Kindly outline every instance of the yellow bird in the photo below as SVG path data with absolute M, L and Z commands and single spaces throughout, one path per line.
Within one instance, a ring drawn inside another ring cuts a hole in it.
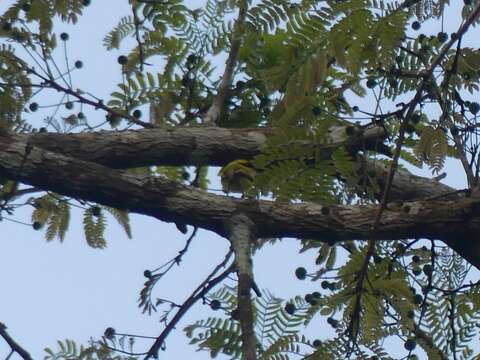
M 240 193 L 245 194 L 252 186 L 256 173 L 256 171 L 252 164 L 247 160 L 239 159 L 241 160 L 235 160 L 229 163 L 225 167 L 221 168 L 218 174 L 221 178 L 222 188 L 225 193 Z

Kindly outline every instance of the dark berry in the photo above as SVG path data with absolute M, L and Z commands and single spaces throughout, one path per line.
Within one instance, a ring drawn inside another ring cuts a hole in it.
M 298 267 L 295 271 L 295 276 L 300 280 L 304 280 L 306 278 L 307 272 L 305 268 L 303 267 Z
M 467 6 L 472 4 L 472 0 L 464 0 L 464 4 L 467 5 Z
M 4 22 L 2 26 L 2 29 L 7 32 L 11 31 L 12 29 L 12 24 L 9 22 Z
M 108 327 L 104 332 L 105 339 L 106 338 L 110 340 L 114 338 L 116 333 L 115 329 L 111 327 Z
M 320 347 L 322 343 L 321 342 L 319 339 L 317 339 L 313 341 L 313 346 L 316 348 Z
M 414 275 L 417 276 L 421 274 L 421 269 L 417 267 L 415 267 L 412 272 L 413 272 Z
M 480 109 L 480 105 L 476 102 L 471 102 L 468 107 L 470 112 L 473 114 L 477 114 Z
M 141 111 L 137 109 L 137 111 L 136 109 L 133 113 L 133 116 L 138 119 L 141 118 L 142 114 L 142 112 Z
M 307 303 L 309 303 L 314 300 L 314 299 L 312 294 L 306 294 L 304 298 Z
M 329 288 L 330 284 L 328 281 L 325 280 L 321 282 L 321 286 L 324 290 L 325 289 Z
M 415 316 L 415 312 L 414 310 L 410 310 L 407 312 L 407 316 L 409 319 L 413 319 Z
M 149 270 L 145 270 L 143 273 L 144 276 L 149 279 L 152 278 L 152 272 Z
M 335 318 L 329 317 L 327 319 L 327 323 L 329 323 L 333 328 L 337 328 L 338 326 L 338 320 L 333 319 Z
M 411 351 L 415 349 L 416 345 L 416 344 L 415 340 L 411 339 L 407 339 L 407 340 L 404 344 L 404 346 L 407 351 Z
M 359 107 L 357 106 L 353 106 L 352 109 L 353 112 L 358 112 L 359 111 Z
M 85 119 L 85 114 L 83 112 L 79 112 L 77 115 L 78 118 L 81 119 Z
M 321 113 L 321 108 L 318 106 L 314 106 L 312 109 L 312 114 L 315 116 L 319 116 Z
M 30 104 L 29 107 L 30 111 L 34 112 L 37 111 L 39 106 L 38 107 L 38 103 L 34 102 Z
M 83 62 L 79 60 L 76 60 L 74 64 L 75 68 L 79 69 L 83 67 Z
M 377 86 L 377 81 L 375 79 L 371 78 L 369 78 L 366 83 L 367 88 L 373 89 L 373 88 Z
M 117 62 L 122 65 L 126 65 L 128 61 L 128 58 L 124 55 L 122 55 L 117 58 Z
M 414 255 L 412 258 L 412 260 L 414 263 L 418 263 L 420 261 L 420 257 L 418 255 Z
M 60 39 L 63 41 L 67 41 L 69 39 L 69 35 L 67 33 L 63 32 L 60 35 Z
M 68 101 L 70 102 L 66 102 L 65 104 L 65 108 L 69 110 L 73 109 L 74 106 L 72 102 Z
M 424 271 L 425 275 L 430 276 L 432 275 L 432 270 L 433 270 L 431 265 L 429 264 L 425 264 L 423 267 L 423 273 Z
M 84 6 L 89 6 L 91 4 L 91 0 L 83 0 L 83 2 L 82 2 Z
M 316 291 L 317 292 L 313 292 L 312 295 L 315 297 L 313 298 L 319 299 L 321 298 L 321 294 L 320 293 Z
M 41 229 L 42 225 L 43 224 L 37 221 L 36 221 L 34 222 L 33 222 L 32 226 L 34 230 L 38 230 Z
M 443 43 L 448 40 L 448 34 L 444 32 L 440 32 L 437 34 L 437 38 L 440 43 Z
M 420 29 L 421 25 L 419 21 L 415 21 L 411 24 L 411 28 L 416 31 Z
M 190 54 L 187 58 L 187 62 L 191 64 L 195 63 L 197 59 L 197 56 L 193 54 Z
M 215 311 L 220 309 L 221 308 L 221 304 L 220 301 L 215 299 L 210 302 L 210 305 L 211 309 Z
M 46 133 L 47 131 L 48 130 L 44 127 L 42 127 L 39 129 L 39 133 Z
M 290 315 L 293 315 L 295 312 L 296 308 L 294 304 L 292 303 L 287 303 L 284 308 L 286 313 Z
M 413 299 L 415 304 L 418 305 L 422 304 L 423 300 L 423 299 L 422 295 L 418 294 L 416 294 Z
M 238 82 L 237 80 L 235 87 L 240 90 L 244 89 L 246 84 L 244 81 L 240 80 Z
M 92 214 L 97 217 L 101 215 L 101 208 L 98 206 L 93 206 L 92 209 Z

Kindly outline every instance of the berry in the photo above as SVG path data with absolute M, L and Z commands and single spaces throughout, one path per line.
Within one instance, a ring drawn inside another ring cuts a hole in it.
M 429 264 L 427 264 L 423 266 L 423 273 L 424 271 L 425 275 L 430 276 L 432 275 L 432 270 L 433 270 L 431 265 Z
M 307 272 L 305 268 L 303 267 L 298 267 L 295 271 L 295 273 L 296 277 L 300 280 L 304 280 L 306 278 Z
M 415 340 L 411 339 L 407 339 L 407 340 L 404 344 L 404 346 L 407 351 L 411 351 L 415 349 L 416 345 L 416 344 Z
M 42 127 L 39 129 L 39 133 L 46 133 L 47 131 L 48 130 L 44 127 Z
M 3 22 L 2 29 L 7 32 L 8 32 L 12 30 L 12 24 L 9 22 L 5 22 L 4 24 Z
M 33 222 L 32 226 L 34 230 L 38 230 L 41 229 L 42 225 L 43 224 L 37 221 L 36 221 L 34 222 Z
M 317 339 L 313 341 L 313 346 L 316 348 L 320 347 L 322 343 L 321 342 L 319 339 Z
M 409 319 L 413 319 L 415 317 L 415 313 L 414 310 L 410 310 L 407 312 L 407 316 Z
M 440 43 L 443 43 L 447 41 L 448 39 L 448 34 L 444 32 L 440 32 L 437 34 L 437 38 Z
M 321 298 L 321 294 L 318 292 L 314 292 L 311 294 L 315 297 L 313 298 L 319 299 Z
M 313 299 L 313 295 L 311 294 L 306 294 L 304 298 L 306 302 L 310 303 Z
M 210 302 L 210 305 L 211 309 L 215 311 L 220 309 L 221 308 L 221 304 L 220 301 L 215 299 Z
M 312 114 L 315 116 L 319 116 L 321 113 L 321 108 L 318 106 L 314 106 L 312 109 Z
M 359 107 L 357 106 L 353 106 L 352 109 L 353 112 L 358 112 L 359 111 Z
M 240 90 L 241 90 L 245 87 L 246 83 L 244 81 L 240 80 L 238 82 L 237 80 L 235 87 Z
M 91 2 L 91 0 L 83 0 L 83 6 L 89 6 Z
M 29 107 L 30 111 L 34 112 L 37 111 L 39 106 L 38 107 L 38 103 L 34 102 L 30 104 Z
M 420 261 L 420 257 L 418 255 L 414 255 L 412 258 L 412 260 L 414 263 L 418 263 Z
M 414 296 L 413 300 L 416 305 L 420 305 L 423 301 L 423 299 L 422 295 L 418 294 L 414 295 Z
M 417 276 L 421 274 L 421 272 L 420 268 L 416 267 L 415 267 L 412 272 L 413 272 L 414 275 Z
M 190 54 L 187 58 L 187 62 L 191 64 L 195 63 L 197 59 L 197 56 L 193 54 Z
M 152 272 L 149 270 L 145 270 L 143 273 L 144 276 L 149 279 L 152 278 Z
M 79 112 L 77 115 L 78 118 L 81 119 L 85 119 L 85 114 L 83 112 Z
M 122 65 L 126 65 L 128 61 L 128 58 L 124 55 L 122 55 L 117 58 L 117 62 Z
M 325 280 L 321 282 L 321 286 L 324 290 L 325 289 L 329 288 L 330 284 L 328 281 Z
M 114 338 L 116 333 L 115 329 L 111 327 L 108 327 L 104 332 L 105 339 L 106 338 L 110 340 Z
M 65 108 L 69 110 L 73 109 L 74 106 L 72 102 L 69 101 L 65 103 Z
M 472 0 L 464 0 L 464 4 L 467 5 L 467 6 L 472 4 Z
M 67 41 L 69 39 L 69 35 L 67 33 L 63 32 L 60 35 L 60 39 L 63 41 Z
M 369 78 L 366 83 L 367 88 L 373 89 L 373 88 L 377 86 L 377 81 L 375 79 L 371 78 Z
M 333 319 L 335 318 L 329 317 L 327 319 L 327 323 L 328 323 L 334 328 L 338 327 L 338 320 Z
M 99 217 L 101 214 L 101 208 L 98 206 L 93 206 L 92 209 L 92 214 L 97 217 Z
M 75 68 L 79 69 L 83 67 L 83 62 L 79 60 L 76 60 L 74 64 Z
M 294 304 L 292 303 L 287 303 L 284 308 L 286 313 L 290 315 L 293 315 L 294 314 L 296 309 Z
M 421 25 L 419 21 L 415 21 L 411 24 L 411 28 L 416 31 L 420 29 Z
M 477 114 L 480 109 L 480 104 L 479 104 L 476 102 L 471 102 L 468 107 L 470 112 L 473 114 Z
M 133 116 L 138 119 L 142 116 L 142 112 L 141 111 L 137 109 L 138 110 L 136 110 L 133 112 Z

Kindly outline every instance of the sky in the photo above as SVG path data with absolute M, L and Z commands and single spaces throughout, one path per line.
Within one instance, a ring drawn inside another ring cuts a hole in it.
M 100 337 L 107 327 L 114 327 L 118 332 L 154 336 L 158 335 L 164 327 L 158 321 L 160 313 L 152 316 L 143 315 L 137 305 L 138 295 L 144 281 L 143 270 L 156 268 L 174 257 L 183 246 L 187 237 L 178 232 L 173 224 L 166 224 L 145 216 L 131 215 L 133 239 L 128 239 L 120 227 L 110 217 L 106 237 L 109 246 L 104 250 L 96 250 L 88 247 L 84 239 L 80 213 L 72 215 L 72 224 L 64 242 L 54 241 L 46 243 L 42 231 L 4 219 L 0 224 L 0 285 L 3 293 L 0 299 L 0 321 L 7 325 L 10 335 L 31 353 L 34 359 L 41 359 L 46 346 L 55 348 L 55 341 L 68 338 L 84 344 L 90 337 Z M 127 1 L 100 1 L 93 1 L 75 27 L 57 24 L 58 32 L 65 31 L 69 33 L 68 52 L 71 61 L 82 60 L 85 68 L 72 74 L 75 86 L 92 92 L 99 97 L 107 98 L 121 78 L 116 58 L 122 51 L 106 52 L 102 45 L 102 39 L 117 23 L 120 17 L 129 13 Z M 228 249 L 228 241 L 209 232 L 200 231 L 180 266 L 166 276 L 156 287 L 156 295 L 181 303 L 190 293 L 223 258 Z M 292 239 L 285 239 L 272 246 L 267 246 L 254 257 L 255 276 L 260 288 L 268 288 L 277 296 L 287 299 L 299 292 L 299 282 L 294 275 L 295 268 L 305 264 L 314 265 L 315 253 L 298 255 L 298 242 Z M 200 303 L 180 324 L 175 332 L 168 338 L 166 351 L 160 353 L 160 359 L 211 359 L 207 354 L 195 352 L 196 348 L 189 345 L 182 331 L 183 327 L 199 319 L 219 315 Z M 450 162 L 447 168 L 448 176 L 445 182 L 456 187 L 462 186 L 464 179 L 456 166 Z M 29 223 L 30 209 L 24 209 L 10 218 Z M 304 292 L 318 290 L 319 284 L 306 282 L 300 284 Z M 0 340 L 0 359 L 9 353 L 9 347 Z M 12 0 L 2 0 L 0 4 L 0 14 L 11 4 Z M 325 327 L 308 331 L 314 339 L 316 332 L 332 331 Z M 32 120 L 37 127 L 43 126 L 41 117 Z M 134 348 L 139 351 L 148 349 L 149 343 Z M 105 116 L 88 109 L 88 116 Z M 43 99 L 51 104 L 59 99 Z M 419 174 L 431 175 L 427 168 Z

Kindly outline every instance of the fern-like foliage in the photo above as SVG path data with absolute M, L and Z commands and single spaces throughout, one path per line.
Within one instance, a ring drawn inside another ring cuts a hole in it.
M 101 249 L 106 246 L 106 242 L 104 238 L 104 233 L 106 222 L 105 215 L 101 211 L 99 212 L 97 207 L 89 207 L 84 212 L 83 219 L 84 231 L 86 240 L 89 246 L 93 248 L 97 248 Z
M 58 350 L 54 350 L 48 347 L 44 349 L 45 353 L 44 360 L 102 360 L 106 359 L 115 360 L 136 360 L 138 357 L 118 355 L 103 341 L 95 342 L 88 346 L 78 345 L 75 341 L 67 339 L 66 340 L 57 342 Z
M 46 232 L 45 237 L 47 241 L 52 241 L 57 235 L 61 242 L 64 240 L 66 232 L 68 228 L 70 219 L 70 206 L 67 200 L 57 195 L 45 195 L 45 196 L 35 199 L 33 204 L 35 209 L 32 213 L 32 222 L 38 222 L 41 226 L 46 225 Z

